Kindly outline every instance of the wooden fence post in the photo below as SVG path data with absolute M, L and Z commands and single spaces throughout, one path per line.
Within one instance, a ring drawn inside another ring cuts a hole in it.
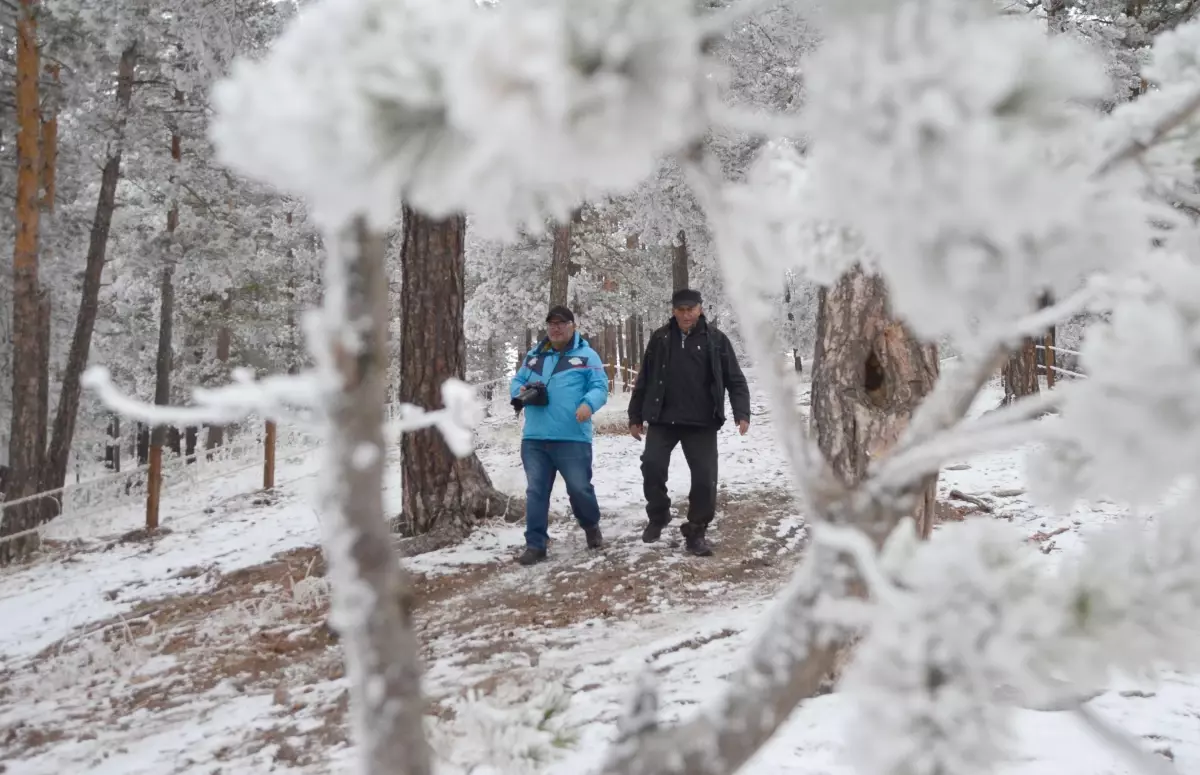
M 276 423 L 268 420 L 266 423 L 264 464 L 263 475 L 263 487 L 266 491 L 274 488 L 275 474 L 276 430 Z

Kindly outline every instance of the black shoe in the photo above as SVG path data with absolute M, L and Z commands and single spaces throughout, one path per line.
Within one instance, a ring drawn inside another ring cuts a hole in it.
M 547 555 L 546 549 L 538 549 L 531 547 L 526 547 L 523 553 L 518 557 L 517 562 L 524 566 L 530 566 L 545 560 Z
M 685 548 L 690 554 L 700 557 L 705 557 L 712 556 L 713 552 L 706 539 L 704 528 L 697 529 L 691 523 L 686 523 L 680 527 L 685 539 Z
M 646 543 L 652 543 L 658 540 L 661 536 L 663 525 L 653 522 L 649 522 L 642 534 L 642 541 Z
M 599 525 L 591 528 L 584 528 L 587 546 L 590 549 L 600 549 L 603 545 L 603 538 Z

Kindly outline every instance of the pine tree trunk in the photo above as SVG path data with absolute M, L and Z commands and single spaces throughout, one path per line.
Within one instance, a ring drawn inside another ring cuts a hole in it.
M 48 290 L 42 288 L 39 292 L 38 317 L 38 390 L 36 416 L 37 424 L 37 448 L 40 454 L 38 465 L 40 490 L 44 491 L 50 487 L 45 468 L 46 459 L 45 452 L 48 443 L 49 429 L 50 366 L 51 356 L 52 299 Z M 57 500 L 47 499 L 39 504 L 40 510 L 39 520 L 46 521 L 57 515 Z
M 137 55 L 135 47 L 131 46 L 122 51 L 118 67 L 116 95 L 116 133 L 103 169 L 85 262 L 81 299 L 61 387 L 47 459 L 47 485 L 51 489 L 63 486 L 81 398 L 81 376 L 87 365 L 97 315 L 102 275 L 115 205 L 115 198 L 123 152 L 125 127 L 130 108 Z
M 886 455 L 907 425 L 914 411 L 938 379 L 939 366 L 936 346 L 922 344 L 888 313 L 886 289 L 882 281 L 856 270 L 843 277 L 837 284 L 820 292 L 817 341 L 812 367 L 811 420 L 818 444 L 837 476 L 850 487 L 864 479 L 871 461 Z M 912 517 L 927 536 L 935 517 L 936 475 L 928 481 L 923 497 L 913 505 Z
M 172 347 L 174 300 L 173 269 L 174 256 L 165 256 L 161 277 L 161 298 L 158 345 L 156 363 L 155 404 L 167 406 L 170 401 L 170 380 L 173 363 Z M 153 530 L 159 526 L 159 512 L 162 484 L 162 451 L 167 429 L 163 426 L 155 426 L 151 432 L 149 459 L 150 469 L 149 474 L 146 519 L 146 529 Z M 167 217 L 167 244 L 169 250 L 179 219 L 178 201 L 172 201 Z M 177 128 L 172 130 L 171 143 L 171 156 L 177 166 L 182 161 L 181 137 Z M 184 95 L 177 89 L 174 95 L 175 104 L 182 104 Z
M 459 215 L 442 220 L 429 219 L 405 206 L 403 213 L 400 400 L 432 410 L 442 407 L 441 384 L 449 378 L 464 379 L 466 362 L 463 323 L 465 260 L 465 219 Z M 403 511 L 400 526 L 412 536 L 438 529 L 456 533 L 466 532 L 481 518 L 502 514 L 508 502 L 493 487 L 476 454 L 459 460 L 451 453 L 439 431 L 431 428 L 403 435 L 401 442 Z
M 882 280 L 867 276 L 857 268 L 819 294 L 817 343 L 812 363 L 811 422 L 819 447 L 835 473 L 849 487 L 863 480 L 873 460 L 885 456 L 909 422 L 914 411 L 937 381 L 939 364 L 936 346 L 919 343 L 888 311 L 886 289 Z M 927 478 L 922 495 L 912 505 L 912 516 L 923 536 L 929 536 L 936 514 L 936 474 Z M 832 672 L 822 680 L 827 688 L 836 685 L 854 649 L 851 642 L 836 653 Z M 878 544 L 884 536 L 872 536 Z
M 555 225 L 553 232 L 553 244 L 550 277 L 550 290 L 549 307 L 566 306 L 568 302 L 573 223 L 573 218 L 565 223 Z
M 1002 369 L 1002 378 L 1005 394 L 1002 403 L 1007 405 L 1020 398 L 1038 393 L 1040 388 L 1037 370 L 1037 353 L 1035 344 L 1032 338 L 1026 338 L 1018 350 L 1014 351 Z
M 672 256 L 672 278 L 673 292 L 689 288 L 689 253 L 686 232 L 682 229 L 678 232 L 676 243 L 673 247 Z
M 110 416 L 107 433 L 108 438 L 105 449 L 105 469 L 114 472 L 121 472 L 121 428 L 119 415 L 114 414 Z
M 229 290 L 225 294 L 220 304 L 221 322 L 216 335 L 216 359 L 222 366 L 223 372 L 227 366 L 231 351 L 232 338 L 229 320 L 232 308 L 233 291 Z M 225 434 L 225 426 L 213 425 L 208 427 L 208 432 L 206 440 L 206 449 L 213 449 L 224 444 Z
M 629 381 L 629 361 L 628 338 L 628 318 L 618 324 L 616 333 L 617 341 L 618 357 L 620 364 L 620 372 L 623 392 L 627 388 Z
M 605 341 L 606 358 L 604 363 L 605 367 L 606 375 L 608 379 L 608 390 L 610 394 L 615 390 L 616 370 L 616 366 L 618 359 L 617 331 L 615 325 L 611 323 L 605 323 L 603 331 L 603 337 Z
M 17 168 L 13 265 L 12 385 L 11 424 L 9 443 L 9 469 L 4 496 L 9 501 L 30 496 L 38 491 L 44 448 L 39 447 L 39 420 L 37 413 L 42 360 L 39 356 L 40 302 L 39 268 L 40 188 L 40 106 L 39 87 L 40 65 L 36 26 L 33 16 L 35 0 L 19 0 L 16 22 L 16 71 L 15 110 L 17 125 Z M 6 509 L 0 524 L 0 538 L 34 528 L 40 510 L 33 504 Z M 37 534 L 0 543 L 0 565 L 22 556 L 37 545 Z
M 344 256 L 345 266 L 330 266 L 326 307 L 345 311 L 329 330 L 328 344 L 342 387 L 331 403 L 325 455 L 326 472 L 322 482 L 325 519 L 330 525 L 324 548 L 333 585 L 332 621 L 340 635 L 350 683 L 351 729 L 355 730 L 360 772 L 402 775 L 432 775 L 431 752 L 423 731 L 425 704 L 421 689 L 420 647 L 411 624 L 414 601 L 411 585 L 388 540 L 382 495 L 385 460 L 383 426 L 388 376 L 388 285 L 385 266 L 385 240 L 358 221 L 349 233 L 332 236 L 347 243 L 335 250 Z M 361 347 L 346 350 L 346 342 L 357 337 Z M 426 307 L 434 307 L 442 300 L 430 295 Z M 363 461 L 362 449 L 377 451 Z M 438 349 L 431 347 L 423 352 L 432 358 Z

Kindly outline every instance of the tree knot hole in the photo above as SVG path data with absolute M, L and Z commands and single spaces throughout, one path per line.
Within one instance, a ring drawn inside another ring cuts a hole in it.
M 873 347 L 869 352 L 864 365 L 864 389 L 869 399 L 874 403 L 881 405 L 886 401 L 885 389 L 886 381 L 886 373 L 876 352 Z

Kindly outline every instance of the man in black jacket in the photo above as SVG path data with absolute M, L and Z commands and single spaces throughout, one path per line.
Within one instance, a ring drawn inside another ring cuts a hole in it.
M 718 468 L 717 431 L 724 423 L 726 390 L 740 434 L 748 432 L 750 416 L 749 389 L 727 336 L 704 319 L 701 294 L 685 288 L 672 296 L 673 320 L 651 335 L 628 407 L 631 436 L 641 441 L 646 423 L 642 468 L 648 523 L 641 539 L 648 543 L 656 541 L 670 520 L 671 503 L 666 488 L 670 457 L 676 445 L 681 444 L 692 477 L 687 521 L 681 528 L 689 552 L 700 557 L 713 554 L 704 535 L 715 514 Z

